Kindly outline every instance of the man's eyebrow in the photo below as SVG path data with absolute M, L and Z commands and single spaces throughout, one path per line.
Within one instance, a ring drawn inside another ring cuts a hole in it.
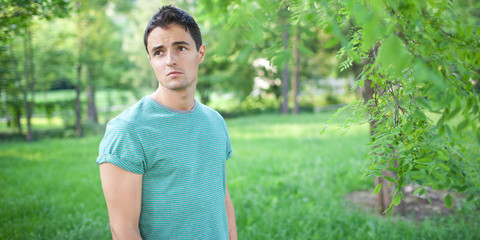
M 173 46 L 180 45 L 189 45 L 191 44 L 185 41 L 177 41 L 172 43 Z
M 183 45 L 189 45 L 191 44 L 185 41 L 175 41 L 177 42 L 173 42 L 172 45 L 172 46 Z M 153 53 L 154 52 L 159 49 L 165 48 L 164 47 L 164 45 L 159 45 L 155 46 L 149 51 Z
M 156 45 L 158 46 L 154 46 L 150 51 L 152 53 L 159 49 L 164 48 L 164 46 L 162 45 Z

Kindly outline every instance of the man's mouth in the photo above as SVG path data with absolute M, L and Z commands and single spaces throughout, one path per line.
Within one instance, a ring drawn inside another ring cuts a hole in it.
M 172 71 L 168 73 L 167 76 L 177 76 L 182 74 L 182 72 L 176 71 Z

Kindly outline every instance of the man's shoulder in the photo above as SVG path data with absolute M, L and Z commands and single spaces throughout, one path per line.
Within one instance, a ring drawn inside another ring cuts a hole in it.
M 202 103 L 198 102 L 197 102 L 202 112 L 209 117 L 214 119 L 218 119 L 223 121 L 224 120 L 222 116 L 222 115 L 212 108 Z
M 109 122 L 109 125 L 114 124 L 122 124 L 135 125 L 147 116 L 150 108 L 149 105 L 148 101 L 146 101 L 146 97 L 145 97 L 141 99 L 136 103 L 123 111 Z

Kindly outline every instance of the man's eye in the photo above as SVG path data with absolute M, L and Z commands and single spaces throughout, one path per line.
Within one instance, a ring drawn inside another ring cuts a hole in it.
M 163 53 L 163 51 L 158 51 L 154 52 L 154 55 L 162 55 Z
M 187 50 L 187 48 L 182 46 L 181 45 L 178 49 L 179 51 L 183 51 Z

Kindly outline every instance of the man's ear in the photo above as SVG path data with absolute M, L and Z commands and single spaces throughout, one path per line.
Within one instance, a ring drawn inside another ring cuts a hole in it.
M 206 51 L 206 46 L 202 44 L 199 48 L 199 50 L 198 50 L 200 55 L 199 58 L 199 63 L 202 63 L 204 59 Z

